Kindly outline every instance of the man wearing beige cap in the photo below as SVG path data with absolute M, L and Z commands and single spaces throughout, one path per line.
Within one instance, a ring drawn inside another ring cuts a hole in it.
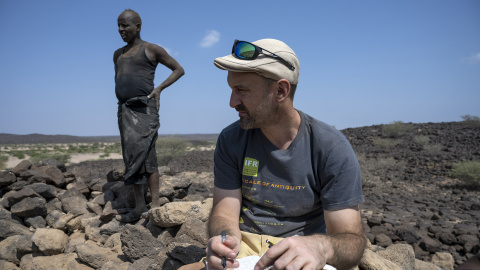
M 363 200 L 359 166 L 355 154 L 346 138 L 334 128 L 294 108 L 293 101 L 298 82 L 300 66 L 297 56 L 289 46 L 279 40 L 263 39 L 255 42 L 235 41 L 231 54 L 214 60 L 214 65 L 228 72 L 227 80 L 231 90 L 230 106 L 238 111 L 240 119 L 224 129 L 219 136 L 214 159 L 215 186 L 213 207 L 209 222 L 209 231 L 211 238 L 208 243 L 206 261 L 208 269 L 236 268 L 241 266 L 243 258 L 253 255 L 261 256 L 254 269 L 265 269 L 271 265 L 275 269 L 323 269 L 328 264 L 338 269 L 348 269 L 358 264 L 366 244 L 362 229 L 359 205 Z M 206 264 L 198 263 L 182 269 L 201 269 Z

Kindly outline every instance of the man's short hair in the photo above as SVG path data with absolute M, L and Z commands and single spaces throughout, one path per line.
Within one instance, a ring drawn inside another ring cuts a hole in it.
M 132 19 L 130 20 L 136 24 L 140 24 L 141 27 L 142 23 L 142 22 L 139 14 L 133 10 L 131 9 L 124 9 L 126 10 L 122 12 L 122 14 L 127 13 L 131 14 L 132 15 Z

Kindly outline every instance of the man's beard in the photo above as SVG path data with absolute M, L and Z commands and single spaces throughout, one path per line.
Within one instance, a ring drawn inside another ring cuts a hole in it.
M 262 101 L 257 107 L 254 112 L 253 118 L 250 113 L 246 107 L 242 104 L 238 105 L 235 109 L 238 111 L 242 111 L 246 113 L 246 116 L 240 117 L 240 126 L 242 129 L 246 129 L 263 128 L 271 124 L 279 108 L 278 105 L 274 105 L 268 98 L 268 96 L 265 96 Z

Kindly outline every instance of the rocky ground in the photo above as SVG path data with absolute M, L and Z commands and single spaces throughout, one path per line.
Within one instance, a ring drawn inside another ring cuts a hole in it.
M 0 269 L 177 269 L 182 265 L 201 259 L 207 241 L 206 224 L 212 201 L 213 177 L 213 151 L 190 151 L 186 156 L 173 159 L 168 166 L 159 168 L 163 175 L 160 191 L 162 207 L 153 209 L 147 219 L 142 219 L 134 224 L 124 224 L 114 220 L 100 220 L 101 214 L 111 210 L 123 212 L 133 207 L 134 199 L 131 189 L 123 185 L 122 178 L 123 164 L 121 160 L 86 162 L 66 167 L 55 160 L 47 160 L 38 165 L 23 161 L 10 171 L 0 172 Z M 352 144 L 361 163 L 366 201 L 362 207 L 365 234 L 371 244 L 364 255 L 359 269 L 452 269 L 480 251 L 480 191 L 466 187 L 458 180 L 449 177 L 453 163 L 466 160 L 480 160 L 480 129 L 465 122 L 409 124 L 407 129 L 391 133 L 382 125 L 342 130 Z

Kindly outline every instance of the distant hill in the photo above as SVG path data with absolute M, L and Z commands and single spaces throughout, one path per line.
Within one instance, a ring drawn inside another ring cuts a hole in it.
M 60 135 L 47 135 L 34 133 L 34 134 L 21 135 L 2 133 L 0 133 L 0 145 L 13 144 L 36 144 L 43 143 L 47 144 L 64 143 L 82 143 L 105 142 L 120 142 L 120 136 L 82 136 Z M 212 141 L 217 140 L 218 134 L 184 134 L 180 135 L 158 135 L 162 137 L 173 136 L 177 136 L 184 139 L 194 141 Z

